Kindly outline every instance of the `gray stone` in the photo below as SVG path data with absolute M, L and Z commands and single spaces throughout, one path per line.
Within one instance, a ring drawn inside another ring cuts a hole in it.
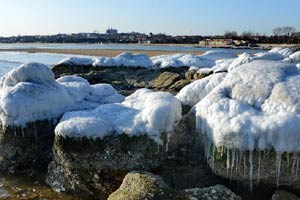
M 27 124 L 25 128 L 19 127 L 4 127 L 0 128 L 0 173 L 10 173 L 23 172 L 29 170 L 42 171 L 47 169 L 48 163 L 50 162 L 52 153 L 52 149 L 54 138 L 54 126 L 52 122 L 44 121 L 40 121 L 36 122 Z
M 281 190 L 277 190 L 272 197 L 272 200 L 300 200 L 300 198 L 292 193 L 291 193 L 287 191 Z

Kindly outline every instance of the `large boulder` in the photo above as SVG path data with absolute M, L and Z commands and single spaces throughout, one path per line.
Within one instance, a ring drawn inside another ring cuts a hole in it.
M 224 200 L 239 200 L 240 198 L 227 188 L 221 185 L 212 186 L 207 188 L 196 188 L 188 189 L 177 191 L 167 186 L 159 176 L 152 174 L 148 172 L 140 172 L 134 171 L 127 174 L 122 183 L 119 189 L 110 195 L 108 199 L 111 200 L 171 200 L 175 199 L 180 200 L 187 200 L 198 199 L 209 200 L 213 199 Z
M 162 92 L 155 92 L 145 89 L 141 89 L 125 99 L 121 104 L 110 104 L 102 105 L 93 110 L 66 113 L 62 118 L 55 130 L 56 134 L 54 148 L 54 154 L 55 160 L 49 167 L 49 171 L 47 182 L 54 190 L 59 191 L 70 192 L 81 195 L 86 195 L 106 197 L 120 185 L 123 178 L 128 171 L 137 170 L 157 171 L 163 166 L 166 149 L 167 149 L 169 134 L 172 134 L 175 125 L 181 118 L 181 104 L 175 97 L 168 93 Z
M 168 187 L 159 176 L 152 174 L 148 172 L 140 172 L 134 171 L 127 174 L 124 179 L 119 189 L 117 190 L 108 197 L 108 200 L 139 200 L 143 199 L 154 200 L 166 200 L 170 199 L 170 200 L 175 198 L 175 191 Z
M 204 144 L 206 144 L 206 155 L 210 165 L 215 174 L 236 181 L 240 180 L 249 184 L 250 188 L 254 185 L 265 184 L 274 188 L 278 185 L 286 186 L 296 191 L 299 191 L 300 184 L 298 163 L 299 159 L 299 152 L 300 136 L 298 132 L 300 115 L 299 110 L 300 73 L 295 65 L 277 61 L 253 61 L 247 64 L 241 65 L 229 72 L 223 81 L 200 101 L 195 107 L 196 121 L 196 128 L 202 136 Z
M 0 88 L 1 93 L 0 110 L 0 118 L 1 122 L 0 135 L 0 171 L 12 173 L 31 168 L 46 169 L 51 157 L 52 148 L 54 139 L 54 128 L 58 120 L 65 111 L 76 110 L 92 109 L 103 103 L 113 103 L 121 102 L 124 98 L 112 86 L 105 84 L 99 84 L 91 86 L 87 81 L 82 78 L 74 76 L 68 76 L 55 80 L 54 75 L 50 68 L 42 64 L 34 63 L 30 63 L 16 68 L 9 72 L 1 79 Z

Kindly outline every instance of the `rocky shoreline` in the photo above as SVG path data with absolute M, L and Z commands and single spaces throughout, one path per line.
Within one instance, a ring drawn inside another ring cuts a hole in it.
M 132 61 L 115 58 L 101 58 L 97 62 L 111 63 L 126 62 L 135 66 L 96 66 L 89 60 L 72 59 L 82 64 L 71 64 L 65 61 L 59 64 L 49 71 L 43 66 L 35 64 L 24 65 L 6 75 L 1 84 L 3 103 L 1 107 L 1 120 L 3 125 L 0 134 L 0 173 L 17 174 L 30 174 L 34 177 L 44 173 L 46 182 L 55 192 L 71 194 L 84 199 L 162 199 L 176 199 L 180 200 L 195 199 L 248 199 L 254 198 L 259 199 L 271 198 L 279 186 L 298 195 L 299 187 L 298 171 L 299 159 L 296 151 L 278 158 L 278 153 L 271 152 L 267 157 L 265 151 L 251 151 L 226 148 L 212 141 L 213 132 L 206 125 L 212 120 L 199 110 L 199 101 L 216 92 L 228 78 L 230 74 L 238 73 L 244 63 L 250 63 L 248 70 L 255 75 L 255 65 L 278 66 L 275 71 L 269 67 L 273 73 L 284 73 L 277 68 L 288 70 L 287 74 L 298 73 L 296 64 L 286 64 L 296 60 L 291 51 L 286 57 L 287 49 L 281 53 L 275 52 L 254 55 L 242 55 L 236 58 L 228 54 L 212 53 L 202 57 L 187 57 L 207 64 L 216 63 L 214 67 L 197 69 L 186 66 L 153 68 L 140 66 Z M 20 117 L 18 110 L 10 106 L 12 102 L 28 97 L 35 99 L 36 105 L 52 104 L 62 106 L 63 110 L 58 111 L 42 107 L 26 106 L 18 109 L 30 111 L 28 115 Z M 167 59 L 179 59 L 175 62 L 167 60 L 172 64 L 185 63 L 185 56 L 167 57 Z M 59 100 L 48 94 L 52 92 L 60 94 Z M 44 115 L 48 118 L 38 121 L 32 120 Z M 227 94 L 219 97 L 226 98 L 233 94 Z M 134 59 L 137 55 L 125 55 Z M 39 87 L 46 89 L 36 93 Z M 283 61 L 274 61 L 274 59 L 287 59 Z M 235 85 L 244 86 L 240 82 Z M 219 118 L 221 123 L 224 118 Z

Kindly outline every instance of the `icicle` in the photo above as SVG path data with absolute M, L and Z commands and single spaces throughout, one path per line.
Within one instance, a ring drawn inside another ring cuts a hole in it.
M 213 171 L 214 169 L 215 156 L 216 148 L 213 144 L 212 156 L 211 167 Z
M 240 172 L 241 164 L 243 153 L 240 149 L 239 153 L 239 157 L 238 166 L 238 172 Z
M 295 152 L 294 154 L 293 152 L 292 161 L 293 159 L 292 168 L 292 176 L 296 175 L 295 174 L 296 158 L 297 157 Z
M 246 154 L 244 154 L 243 157 L 244 171 L 243 173 L 245 177 L 246 174 L 246 170 L 247 168 L 246 161 Z
M 299 168 L 299 156 L 297 156 L 297 160 L 296 169 L 296 176 L 295 177 L 297 181 L 298 172 Z
M 13 126 L 14 136 L 16 137 L 17 136 L 16 127 L 17 126 Z
M 253 189 L 253 151 L 249 151 L 249 166 L 250 164 L 249 171 L 249 183 L 250 191 L 254 190 Z
M 167 135 L 166 148 L 167 153 L 168 152 L 170 139 L 171 135 L 171 134 L 168 133 Z
M 231 155 L 232 153 L 231 161 L 230 176 L 230 181 L 232 179 L 232 175 L 235 163 L 235 150 L 232 150 L 232 151 Z
M 236 153 L 236 160 L 235 158 L 236 161 L 235 166 L 235 170 L 238 171 L 239 161 L 239 151 L 236 150 L 235 155 Z
M 276 182 L 278 188 L 279 184 L 280 173 L 281 163 L 281 153 L 277 153 L 276 156 L 276 166 L 277 180 L 277 184 Z
M 21 131 L 23 139 L 25 138 L 24 130 L 22 126 L 21 128 Z
M 38 133 L 37 135 L 36 125 L 34 121 L 33 123 L 35 136 L 36 141 L 38 141 Z
M 290 157 L 288 152 L 286 152 L 287 164 L 286 170 L 289 171 L 290 159 Z
M 258 151 L 258 163 L 257 178 L 257 183 L 261 182 L 260 181 L 260 176 L 261 162 L 261 151 Z
M 227 174 L 228 175 L 230 167 L 230 151 L 231 150 L 227 149 L 227 154 L 226 159 L 228 160 L 226 160 Z

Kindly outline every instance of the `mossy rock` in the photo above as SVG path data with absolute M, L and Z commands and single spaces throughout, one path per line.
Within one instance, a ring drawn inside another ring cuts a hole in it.
M 33 123 L 29 123 L 24 127 L 12 127 L 14 126 L 2 127 L 0 130 L 0 172 L 5 173 L 16 173 L 25 172 L 28 170 L 36 170 L 34 171 L 46 170 L 49 162 L 51 161 L 52 152 L 52 148 L 54 140 L 54 126 L 52 122 L 46 121 L 38 121 Z
M 54 151 L 54 160 L 49 166 L 47 178 L 47 182 L 55 191 L 61 191 L 87 197 L 105 199 L 111 193 L 118 188 L 126 174 L 130 171 L 137 170 L 160 171 L 165 159 L 166 145 L 166 134 L 162 134 L 161 138 L 164 144 L 160 145 L 146 135 L 132 136 L 125 134 L 112 134 L 104 137 L 96 139 L 80 138 L 66 138 L 59 136 L 55 136 Z
M 134 171 L 127 174 L 122 183 L 119 189 L 117 190 L 108 197 L 108 200 L 141 200 L 145 199 L 150 200 L 169 200 L 174 199 L 176 195 L 174 190 L 168 187 L 159 176 L 146 172 L 140 172 Z

